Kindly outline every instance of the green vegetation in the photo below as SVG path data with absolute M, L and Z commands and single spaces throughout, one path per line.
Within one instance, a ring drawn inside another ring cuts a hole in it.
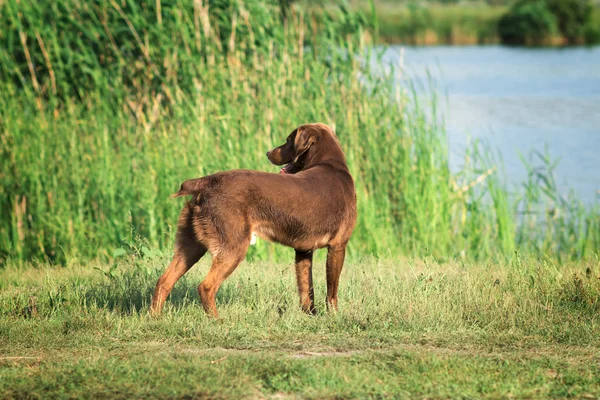
M 460 45 L 500 43 L 526 45 L 600 44 L 600 23 L 596 20 L 600 10 L 599 4 L 584 0 L 539 0 L 471 2 L 445 1 L 406 1 L 394 2 L 382 0 L 375 2 L 379 40 L 384 43 L 401 43 L 417 45 L 428 45 L 447 44 Z M 357 1 L 353 3 L 354 7 L 369 14 L 370 10 L 366 2 Z
M 547 44 L 552 37 L 557 34 L 557 22 L 554 15 L 548 8 L 544 0 L 520 2 L 508 13 L 503 16 L 498 24 L 499 33 L 503 43 L 514 45 L 520 45 L 537 46 Z
M 591 44 L 598 43 L 595 32 L 599 27 L 593 25 L 592 13 L 593 9 L 591 1 L 587 0 L 521 0 L 516 2 L 509 12 L 502 17 L 498 26 L 500 36 L 503 43 L 515 45 L 529 45 L 537 46 L 551 43 L 558 33 L 560 37 L 559 41 L 569 44 L 575 44 L 586 43 Z
M 584 29 L 585 42 L 595 44 L 600 43 L 600 7 L 595 7 L 591 14 L 590 21 Z
M 511 196 L 498 173 L 498 164 L 480 148 L 468 148 L 464 169 L 455 175 L 449 172 L 447 146 L 442 127 L 430 118 L 408 89 L 394 87 L 395 71 L 380 73 L 361 63 L 357 55 L 365 56 L 363 18 L 346 10 L 318 14 L 290 13 L 284 25 L 271 19 L 257 20 L 243 8 L 229 14 L 233 28 L 226 34 L 212 22 L 222 14 L 182 2 L 145 3 L 127 2 L 124 7 L 113 1 L 45 3 L 41 0 L 26 7 L 10 1 L 0 4 L 3 48 L 0 54 L 0 177 L 0 209 L 5 210 L 0 221 L 0 256 L 19 261 L 37 258 L 63 263 L 69 258 L 111 258 L 131 248 L 137 237 L 146 238 L 148 249 L 171 249 L 174 227 L 182 202 L 168 199 L 183 180 L 227 169 L 244 168 L 277 171 L 263 156 L 266 150 L 279 143 L 298 124 L 318 120 L 334 126 L 346 151 L 349 164 L 356 179 L 360 219 L 350 247 L 350 256 L 407 254 L 422 257 L 481 259 L 518 253 L 568 260 L 593 257 L 600 245 L 600 223 L 597 204 L 587 207 L 575 199 L 562 197 L 552 177 L 553 161 L 541 156 L 542 166 L 532 165 L 524 193 Z M 250 259 L 281 259 L 287 250 L 261 242 L 251 250 Z M 68 7 L 56 9 L 55 26 L 41 22 L 54 7 Z M 278 15 L 278 5 L 260 4 L 271 9 L 265 15 Z
M 403 43 L 417 45 L 451 44 L 458 45 L 498 43 L 497 25 L 500 18 L 508 9 L 504 6 L 489 6 L 485 4 L 430 4 L 412 3 L 400 4 L 389 2 L 378 2 L 375 7 L 378 19 L 379 40 L 384 43 Z
M 591 15 L 593 8 L 591 0 L 546 0 L 548 8 L 556 18 L 559 30 L 568 43 L 574 44 L 583 39 L 583 36 L 586 28 L 589 24 Z
M 529 260 L 510 264 L 477 264 L 368 260 L 346 264 L 340 287 L 340 312 L 324 314 L 325 276 L 323 264 L 315 267 L 316 292 L 320 314 L 312 318 L 301 313 L 297 304 L 294 274 L 290 264 L 243 263 L 222 288 L 218 296 L 221 319 L 215 321 L 205 315 L 196 296 L 196 286 L 209 266 L 204 260 L 179 282 L 169 300 L 164 315 L 155 320 L 146 313 L 152 289 L 170 254 L 147 257 L 131 255 L 119 259 L 110 269 L 100 264 L 70 264 L 62 269 L 8 267 L 0 272 L 0 388 L 3 398 L 42 397 L 125 398 L 204 397 L 219 398 L 299 396 L 313 398 L 416 397 L 441 398 L 559 397 L 592 398 L 600 396 L 599 342 L 600 308 L 600 270 L 597 264 L 559 264 Z

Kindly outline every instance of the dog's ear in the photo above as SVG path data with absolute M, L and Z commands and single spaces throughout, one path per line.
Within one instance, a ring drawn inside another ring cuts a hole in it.
M 315 129 L 307 127 L 302 127 L 297 129 L 294 145 L 295 151 L 295 158 L 297 158 L 308 150 L 308 149 L 319 141 L 321 137 L 321 132 Z

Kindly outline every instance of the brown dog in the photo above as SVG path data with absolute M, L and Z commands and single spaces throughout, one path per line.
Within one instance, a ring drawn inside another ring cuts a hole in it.
M 205 279 L 197 288 L 205 311 L 217 316 L 215 297 L 219 287 L 245 257 L 253 232 L 263 239 L 280 243 L 296 250 L 296 273 L 301 306 L 306 313 L 315 313 L 312 274 L 312 251 L 328 246 L 326 266 L 327 288 L 327 306 L 337 309 L 338 283 L 344 260 L 346 247 L 356 223 L 356 198 L 354 184 L 338 139 L 330 127 L 323 124 L 307 124 L 299 127 L 288 136 L 286 143 L 266 153 L 268 158 L 275 165 L 287 165 L 277 174 L 245 170 L 236 170 L 185 181 L 176 196 L 193 195 L 192 199 L 184 207 L 179 218 L 174 257 L 166 271 L 158 280 L 152 301 L 151 313 L 160 313 L 166 298 L 179 278 L 185 274 L 208 250 L 212 256 L 212 265 Z

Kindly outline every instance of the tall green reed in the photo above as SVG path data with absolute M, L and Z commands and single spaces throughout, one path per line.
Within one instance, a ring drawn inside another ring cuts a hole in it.
M 600 229 L 596 209 L 572 208 L 560 219 L 546 219 L 544 229 L 519 213 L 526 208 L 541 212 L 549 194 L 516 198 L 507 191 L 491 161 L 475 147 L 467 149 L 465 168 L 456 175 L 448 168 L 448 150 L 443 128 L 412 93 L 392 84 L 397 78 L 394 70 L 383 72 L 363 60 L 373 57 L 365 43 L 364 18 L 345 9 L 316 13 L 292 10 L 283 21 L 276 3 L 171 1 L 141 2 L 105 0 L 57 3 L 40 0 L 25 5 L 11 0 L 0 5 L 3 47 L 0 56 L 0 188 L 0 256 L 17 260 L 40 259 L 63 262 L 69 257 L 106 258 L 136 246 L 136 238 L 143 237 L 149 247 L 170 248 L 182 200 L 168 199 L 183 180 L 233 168 L 245 168 L 276 172 L 263 155 L 268 149 L 280 143 L 293 128 L 305 122 L 320 121 L 333 125 L 342 143 L 357 186 L 359 220 L 349 251 L 351 258 L 367 254 L 424 256 L 479 259 L 527 251 L 554 257 L 586 257 L 596 251 Z M 290 250 L 261 241 L 250 250 L 250 258 L 289 259 Z M 54 24 L 45 24 L 46 13 L 56 16 Z

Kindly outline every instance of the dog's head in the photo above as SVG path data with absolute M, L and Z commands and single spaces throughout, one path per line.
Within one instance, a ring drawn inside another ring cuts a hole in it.
M 287 138 L 285 143 L 267 152 L 267 156 L 270 162 L 276 165 L 285 165 L 279 172 L 285 174 L 294 174 L 299 172 L 306 168 L 317 159 L 319 151 L 317 150 L 324 146 L 328 148 L 327 143 L 333 138 L 337 148 L 341 149 L 333 131 L 327 125 L 321 124 L 307 124 L 299 127 L 292 132 Z

